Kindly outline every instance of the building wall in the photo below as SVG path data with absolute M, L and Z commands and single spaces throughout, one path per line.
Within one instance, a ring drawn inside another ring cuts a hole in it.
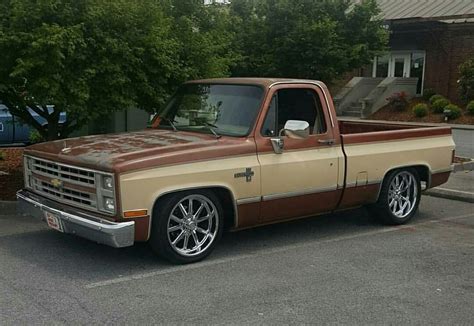
M 392 50 L 422 50 L 426 51 L 425 71 L 425 79 L 424 88 L 433 88 L 439 93 L 447 97 L 454 102 L 460 102 L 457 83 L 459 76 L 458 68 L 461 63 L 474 56 L 474 23 L 451 24 L 433 23 L 427 23 L 413 26 L 396 26 L 392 32 L 390 40 L 390 46 Z

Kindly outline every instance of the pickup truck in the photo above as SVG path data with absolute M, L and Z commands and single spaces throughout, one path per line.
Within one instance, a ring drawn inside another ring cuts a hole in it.
M 338 120 L 328 89 L 322 82 L 309 80 L 251 78 L 226 78 L 191 81 L 184 84 L 164 108 L 158 111 L 147 130 L 129 133 L 89 136 L 32 145 L 24 151 L 25 188 L 17 193 L 20 206 L 26 213 L 44 219 L 51 228 L 115 247 L 132 246 L 134 242 L 149 241 L 153 250 L 163 257 L 175 263 L 195 262 L 209 255 L 225 230 L 238 230 L 366 205 L 381 221 L 391 224 L 404 224 L 416 214 L 423 188 L 435 187 L 447 181 L 453 166 L 454 146 L 450 128 Z

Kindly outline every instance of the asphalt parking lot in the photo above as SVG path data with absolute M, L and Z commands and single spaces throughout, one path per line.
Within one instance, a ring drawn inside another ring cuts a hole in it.
M 474 204 L 423 196 L 419 215 L 408 225 L 401 227 L 386 227 L 374 223 L 364 209 L 355 210 L 225 235 L 214 254 L 202 263 L 175 267 L 157 258 L 145 244 L 123 249 L 113 249 L 47 229 L 41 222 L 22 216 L 0 216 L 0 325 L 37 324 L 132 324 L 171 323 L 210 324 L 290 324 L 309 323 L 328 324 L 441 324 L 474 325 Z

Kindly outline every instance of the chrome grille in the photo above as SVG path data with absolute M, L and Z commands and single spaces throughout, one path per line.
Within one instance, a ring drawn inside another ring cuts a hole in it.
M 116 198 L 114 186 L 106 188 L 105 179 L 110 178 L 113 186 L 115 183 L 115 178 L 113 173 L 99 171 L 58 163 L 44 159 L 25 155 L 24 159 L 25 175 L 25 187 L 41 195 L 63 203 L 93 211 L 98 211 L 105 214 L 114 215 L 116 212 L 115 208 Z M 106 205 L 106 200 L 112 200 L 112 205 Z
M 74 167 L 63 165 L 53 162 L 43 160 L 35 158 L 33 158 L 31 164 L 31 168 L 32 172 L 48 177 L 57 178 L 60 180 L 86 186 L 95 186 L 95 173 L 91 171 Z
M 89 170 L 70 166 L 33 157 L 28 157 L 26 161 L 27 173 L 29 176 L 29 181 L 31 189 L 39 194 L 64 203 L 92 210 L 98 210 L 98 199 L 96 183 L 96 172 Z
M 33 187 L 34 191 L 47 197 L 53 198 L 72 205 L 76 205 L 85 206 L 89 208 L 97 208 L 97 198 L 95 193 L 85 192 L 63 186 L 59 187 L 56 187 L 50 183 L 35 177 L 34 174 L 32 178 L 33 183 Z

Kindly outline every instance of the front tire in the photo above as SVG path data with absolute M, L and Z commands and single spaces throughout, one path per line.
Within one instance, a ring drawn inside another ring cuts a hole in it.
M 153 213 L 152 230 L 150 241 L 151 246 L 153 250 L 166 259 L 174 263 L 182 264 L 195 262 L 201 260 L 210 254 L 221 237 L 223 229 L 223 210 L 217 197 L 212 191 L 206 190 L 194 190 L 172 194 L 157 203 Z
M 394 225 L 399 225 L 407 223 L 416 213 L 418 208 L 421 196 L 421 187 L 419 175 L 415 169 L 409 168 L 395 170 L 389 173 L 384 180 L 380 194 L 377 203 L 369 207 L 371 212 L 375 214 L 378 219 L 385 224 Z

